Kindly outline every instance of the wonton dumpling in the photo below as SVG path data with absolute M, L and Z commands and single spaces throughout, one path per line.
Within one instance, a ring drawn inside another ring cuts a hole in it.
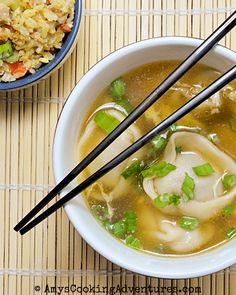
M 222 91 L 219 91 L 213 95 L 208 99 L 200 105 L 194 111 L 201 115 L 206 111 L 209 110 L 212 114 L 219 113 L 222 103 Z M 178 92 L 182 94 L 189 100 L 191 99 L 203 90 L 205 87 L 202 86 L 197 84 L 190 85 L 186 84 L 182 84 L 181 82 L 177 82 L 175 87 L 170 88 L 173 90 Z
M 106 164 L 135 141 L 141 136 L 139 129 L 134 124 L 125 131 L 107 148 L 89 165 L 86 169 L 90 175 Z M 127 193 L 127 188 L 128 184 L 126 180 L 121 176 L 122 171 L 129 165 L 131 159 L 127 159 L 114 169 L 104 176 L 97 182 L 109 189 L 113 192 L 106 194 L 102 191 L 100 186 L 98 190 L 101 194 L 98 193 L 94 195 L 94 197 L 101 200 L 105 198 L 108 202 L 108 195 L 111 200 L 113 197 L 119 197 L 121 193 Z M 90 120 L 86 127 L 86 128 L 78 143 L 79 159 L 81 162 L 85 155 L 81 153 L 84 149 L 83 150 L 84 145 L 89 146 L 89 151 L 93 150 L 107 135 L 97 125 L 93 120 Z M 124 120 L 125 116 L 120 112 L 114 109 L 110 109 L 105 111 L 112 116 L 118 119 L 120 122 Z M 141 156 L 141 152 L 138 152 L 134 155 Z M 95 138 L 94 134 L 99 134 Z
M 161 219 L 159 229 L 156 233 L 157 238 L 163 241 L 163 242 L 167 242 L 169 247 L 173 250 L 177 252 L 183 252 L 192 251 L 197 249 L 208 242 L 212 236 L 213 232 L 211 226 L 206 226 L 203 228 L 198 228 L 192 231 L 187 231 L 178 226 L 176 222 L 170 221 L 165 219 Z
M 206 138 L 198 134 L 187 132 L 177 132 L 170 137 L 170 138 L 165 150 L 163 160 L 170 163 L 174 164 L 177 168 L 166 176 L 162 178 L 153 177 L 144 179 L 143 186 L 146 193 L 153 199 L 158 195 L 166 193 L 174 193 L 179 195 L 183 194 L 181 188 L 186 172 L 194 179 L 195 184 L 194 199 L 185 203 L 183 202 L 178 206 L 171 205 L 161 210 L 167 213 L 174 214 L 186 215 L 203 219 L 209 218 L 219 211 L 223 207 L 229 203 L 236 195 L 236 188 L 225 194 L 221 179 L 223 173 L 236 174 L 236 164 L 230 157 L 220 150 Z M 208 176 L 200 177 L 193 172 L 192 167 L 206 163 L 206 162 L 210 163 L 214 169 L 215 172 Z M 175 148 L 180 145 L 184 151 L 177 155 Z
M 182 252 L 184 253 L 196 250 L 208 242 L 211 238 L 213 234 L 213 227 L 209 225 L 202 225 L 198 228 L 192 231 L 187 231 L 181 228 L 175 221 L 171 221 L 165 218 L 159 210 L 152 207 L 144 206 L 146 207 L 142 207 L 139 213 L 139 226 L 142 230 L 153 242 L 157 243 L 158 241 L 165 244 L 171 249 L 177 252 Z

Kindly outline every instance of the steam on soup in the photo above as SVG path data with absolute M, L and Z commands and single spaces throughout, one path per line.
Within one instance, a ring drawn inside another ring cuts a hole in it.
M 236 161 L 236 84 L 233 82 L 217 93 L 196 109 L 172 126 L 162 134 L 156 137 L 148 144 L 95 183 L 84 192 L 84 197 L 92 212 L 108 232 L 129 246 L 141 250 L 155 253 L 168 254 L 185 254 L 194 253 L 210 248 L 230 239 L 236 235 Z M 83 158 L 119 124 L 129 113 L 140 102 L 178 65 L 177 61 L 163 61 L 145 65 L 133 70 L 114 81 L 99 95 L 91 106 L 81 129 L 77 148 L 79 160 Z M 218 77 L 220 73 L 204 65 L 197 65 L 191 70 L 140 118 L 107 148 L 84 172 L 79 181 L 85 179 L 157 124 Z

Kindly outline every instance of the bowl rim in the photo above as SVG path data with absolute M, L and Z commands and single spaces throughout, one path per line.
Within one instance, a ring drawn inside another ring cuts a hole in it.
M 213 266 L 211 265 L 206 267 L 202 270 L 198 269 L 199 270 L 194 269 L 191 273 L 183 274 L 181 271 L 181 275 L 177 272 L 164 272 L 157 269 L 156 271 L 148 270 L 143 271 L 143 269 L 136 267 L 135 264 L 131 264 L 115 256 L 110 255 L 110 253 L 105 251 L 104 248 L 94 242 L 93 238 L 89 237 L 82 227 L 77 224 L 73 217 L 73 199 L 64 206 L 65 211 L 70 221 L 71 221 L 75 228 L 82 237 L 94 249 L 109 260 L 128 270 L 144 275 L 155 277 L 171 279 L 180 279 L 197 277 L 213 273 L 229 266 L 236 262 L 236 257 L 231 257 L 226 261 L 224 261 Z M 53 162 L 53 170 L 55 182 L 58 183 L 58 175 L 57 170 L 60 165 L 58 165 L 56 156 L 58 147 L 58 136 L 60 136 L 59 132 L 62 122 L 64 119 L 65 110 L 72 101 L 77 99 L 75 94 L 78 90 L 81 84 L 87 79 L 87 75 L 92 75 L 91 72 L 99 65 L 103 65 L 108 62 L 108 60 L 119 58 L 120 54 L 130 49 L 133 51 L 146 43 L 159 42 L 156 46 L 175 41 L 173 45 L 185 45 L 196 46 L 205 40 L 198 38 L 171 36 L 166 37 L 159 37 L 136 42 L 125 46 L 109 54 L 95 64 L 89 70 L 81 79 L 74 88 L 69 95 L 68 98 L 63 106 L 57 122 L 53 140 L 52 158 Z M 229 49 L 222 45 L 216 45 L 212 50 L 226 54 L 233 55 L 236 60 L 236 57 L 234 50 Z M 120 247 L 125 247 L 128 252 L 127 246 L 123 245 L 120 241 L 116 241 Z M 176 257 L 177 260 L 184 259 L 188 259 L 188 256 Z M 153 256 L 159 259 L 167 259 L 160 256 Z M 215 250 L 205 251 L 205 255 Z M 150 255 L 143 252 L 142 255 Z M 139 252 L 142 252 L 131 249 L 132 251 Z M 189 257 L 199 256 L 198 254 Z M 60 196 L 63 196 L 63 192 Z M 113 241 L 115 240 L 112 236 Z
M 63 60 L 65 60 L 70 53 L 70 49 L 74 46 L 73 45 L 77 38 L 79 31 L 82 14 L 82 0 L 75 0 L 74 8 L 74 13 L 73 26 L 71 32 L 67 34 L 66 39 L 63 43 L 62 46 L 56 54 L 55 56 L 49 63 L 42 66 L 38 69 L 36 71 L 34 74 L 30 74 L 15 81 L 11 82 L 0 82 L 0 91 L 8 91 L 15 90 L 29 86 L 38 82 L 42 79 L 49 75 L 52 71 L 59 67 Z

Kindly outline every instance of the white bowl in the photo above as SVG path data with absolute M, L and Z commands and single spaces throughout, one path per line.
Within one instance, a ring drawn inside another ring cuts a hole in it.
M 161 60 L 183 60 L 203 41 L 198 39 L 179 37 L 161 37 L 163 38 L 152 39 L 136 43 L 123 48 L 111 54 L 102 60 L 86 73 L 71 93 L 61 113 L 56 130 L 53 149 L 53 166 L 55 179 L 57 183 L 70 172 L 75 165 L 75 153 L 79 130 L 83 119 L 87 111 L 90 104 L 97 96 L 112 80 L 133 68 L 149 62 Z M 102 255 L 111 261 L 129 270 L 145 275 L 163 278 L 174 278 L 174 279 L 195 277 L 204 275 L 215 272 L 231 265 L 236 262 L 236 238 L 227 243 L 210 251 L 207 251 L 200 254 L 180 257 L 163 257 L 144 253 L 131 249 L 120 242 L 107 233 L 91 214 L 86 205 L 82 197 L 78 196 L 68 203 L 65 207 L 66 213 L 80 235 L 97 251 Z M 200 61 L 200 62 L 224 72 L 236 63 L 236 53 L 233 52 L 221 46 L 217 46 Z M 62 197 L 73 187 L 78 184 L 74 181 L 70 186 L 61 193 Z

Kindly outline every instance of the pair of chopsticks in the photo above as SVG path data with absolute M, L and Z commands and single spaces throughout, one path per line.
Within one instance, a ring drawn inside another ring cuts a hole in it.
M 14 228 L 23 235 L 64 205 L 66 203 L 122 162 L 142 147 L 151 140 L 158 134 L 162 132 L 191 111 L 234 79 L 236 78 L 236 66 L 233 67 L 214 82 L 193 98 L 142 137 L 89 177 L 54 204 L 34 219 L 35 215 L 42 209 L 64 188 L 79 174 L 102 152 L 121 134 L 170 88 L 194 65 L 205 55 L 211 50 L 213 46 L 231 30 L 236 24 L 236 10 L 232 15 L 225 20 L 222 24 L 173 71 L 155 90 L 147 96 L 145 100 L 141 103 L 120 123 L 116 129 L 112 132 L 72 170 L 69 174 L 48 193 L 48 195 L 39 202 Z

